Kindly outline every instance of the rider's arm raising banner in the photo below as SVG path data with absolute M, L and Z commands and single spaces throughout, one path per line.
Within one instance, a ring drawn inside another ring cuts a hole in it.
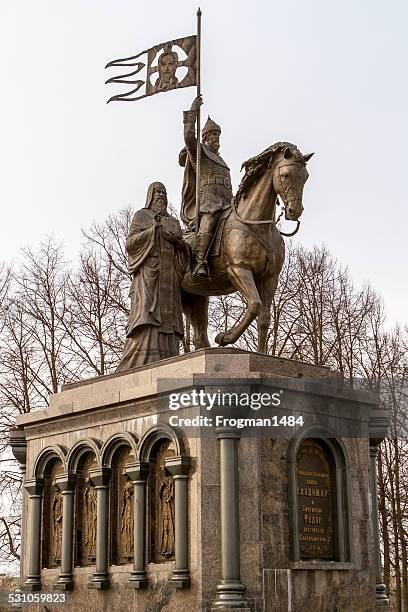
M 190 110 L 184 111 L 183 115 L 184 131 L 184 139 L 188 155 L 191 161 L 194 163 L 196 162 L 197 154 L 197 148 L 196 125 L 198 110 L 202 103 L 202 99 L 201 96 L 197 96 L 193 102 Z

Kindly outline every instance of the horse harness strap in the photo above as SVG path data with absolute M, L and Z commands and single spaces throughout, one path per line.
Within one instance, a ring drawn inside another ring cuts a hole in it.
M 272 224 L 276 225 L 283 214 L 283 209 L 282 211 L 277 219 L 271 220 L 273 219 L 267 220 L 246 220 L 241 217 L 237 212 L 235 202 L 235 197 L 231 201 L 231 207 L 233 214 L 237 220 L 243 224 L 248 225 L 259 225 Z M 283 232 L 277 228 L 280 234 L 286 237 L 291 237 L 295 235 L 298 231 L 300 226 L 300 221 L 296 220 L 297 225 L 294 231 L 290 233 Z M 279 203 L 278 197 L 276 200 L 277 204 Z
M 236 209 L 235 198 L 232 198 L 231 203 L 231 205 L 232 211 L 235 217 L 242 223 L 246 225 L 258 225 L 271 224 L 275 224 L 275 220 L 274 219 L 266 220 L 246 220 L 239 216 L 239 215 Z
M 271 245 L 265 239 L 254 232 L 251 227 L 242 227 L 242 224 L 237 217 L 234 222 L 229 220 L 228 225 L 225 230 L 232 230 L 236 229 L 249 235 L 259 242 L 263 247 L 265 249 L 268 260 L 271 260 L 273 249 Z

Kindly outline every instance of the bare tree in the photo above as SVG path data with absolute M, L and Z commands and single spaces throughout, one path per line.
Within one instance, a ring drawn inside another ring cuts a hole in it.
M 68 266 L 61 247 L 50 238 L 37 249 L 24 251 L 22 261 L 11 270 L 0 265 L 0 492 L 4 501 L 0 508 L 0 563 L 17 561 L 19 554 L 21 476 L 18 469 L 10 459 L 8 432 L 14 424 L 16 415 L 47 407 L 50 393 L 56 393 L 65 382 L 108 373 L 114 370 L 121 356 L 129 305 L 128 294 L 131 280 L 128 274 L 125 244 L 133 212 L 128 208 L 108 217 L 105 223 L 94 224 L 84 233 L 85 243 L 75 265 Z M 272 321 L 268 336 L 268 354 L 331 366 L 340 371 L 351 384 L 379 392 L 392 417 L 391 434 L 382 446 L 379 463 L 379 506 L 383 547 L 385 580 L 399 611 L 408 609 L 408 476 L 407 411 L 408 332 L 399 328 L 391 331 L 386 330 L 384 306 L 381 299 L 368 284 L 355 288 L 347 269 L 341 267 L 324 246 L 308 250 L 299 246 L 289 246 L 279 285 L 272 306 Z M 242 315 L 245 305 L 239 293 L 212 298 L 209 313 L 210 337 L 232 326 Z M 257 348 L 257 327 L 253 323 L 236 345 L 251 350 Z M 191 351 L 192 343 L 187 322 L 183 351 Z
M 72 273 L 67 281 L 66 289 L 67 295 L 67 306 L 61 321 L 68 339 L 69 350 L 75 369 L 70 371 L 75 379 L 86 374 L 90 376 L 103 375 L 110 372 L 117 364 L 121 354 L 128 311 L 124 296 L 124 277 L 113 264 L 112 259 L 107 257 L 104 251 L 97 252 L 87 245 L 81 252 L 78 270 Z

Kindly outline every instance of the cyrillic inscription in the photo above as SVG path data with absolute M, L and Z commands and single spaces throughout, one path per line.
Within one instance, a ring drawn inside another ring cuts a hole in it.
M 306 439 L 300 446 L 297 457 L 297 488 L 298 510 L 298 523 L 299 527 L 298 536 L 301 559 L 311 559 L 334 560 L 332 502 L 333 485 L 330 464 L 326 453 L 322 446 L 316 440 Z

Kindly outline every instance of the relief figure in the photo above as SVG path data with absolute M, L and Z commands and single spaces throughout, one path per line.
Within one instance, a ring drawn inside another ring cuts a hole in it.
M 134 487 L 132 482 L 127 478 L 123 489 L 122 498 L 121 527 L 121 549 L 123 557 L 127 559 L 133 559 L 133 542 L 134 522 L 133 515 L 134 493 Z
M 97 512 L 97 497 L 95 488 L 88 477 L 85 482 L 85 486 L 83 495 L 84 505 L 84 542 L 86 549 L 86 558 L 90 561 L 95 560 L 96 556 L 96 534 Z
M 166 470 L 164 466 L 161 466 L 158 476 L 160 481 L 159 493 L 160 499 L 160 517 L 161 521 L 160 525 L 161 529 L 160 550 L 160 554 L 165 557 L 169 558 L 173 556 L 175 551 L 174 545 L 175 541 L 174 518 L 174 484 L 173 479 Z
M 52 557 L 54 562 L 58 564 L 61 560 L 62 540 L 62 528 L 63 506 L 62 494 L 58 487 L 54 484 L 53 488 L 54 492 L 52 506 L 52 524 L 53 528 L 52 541 Z

